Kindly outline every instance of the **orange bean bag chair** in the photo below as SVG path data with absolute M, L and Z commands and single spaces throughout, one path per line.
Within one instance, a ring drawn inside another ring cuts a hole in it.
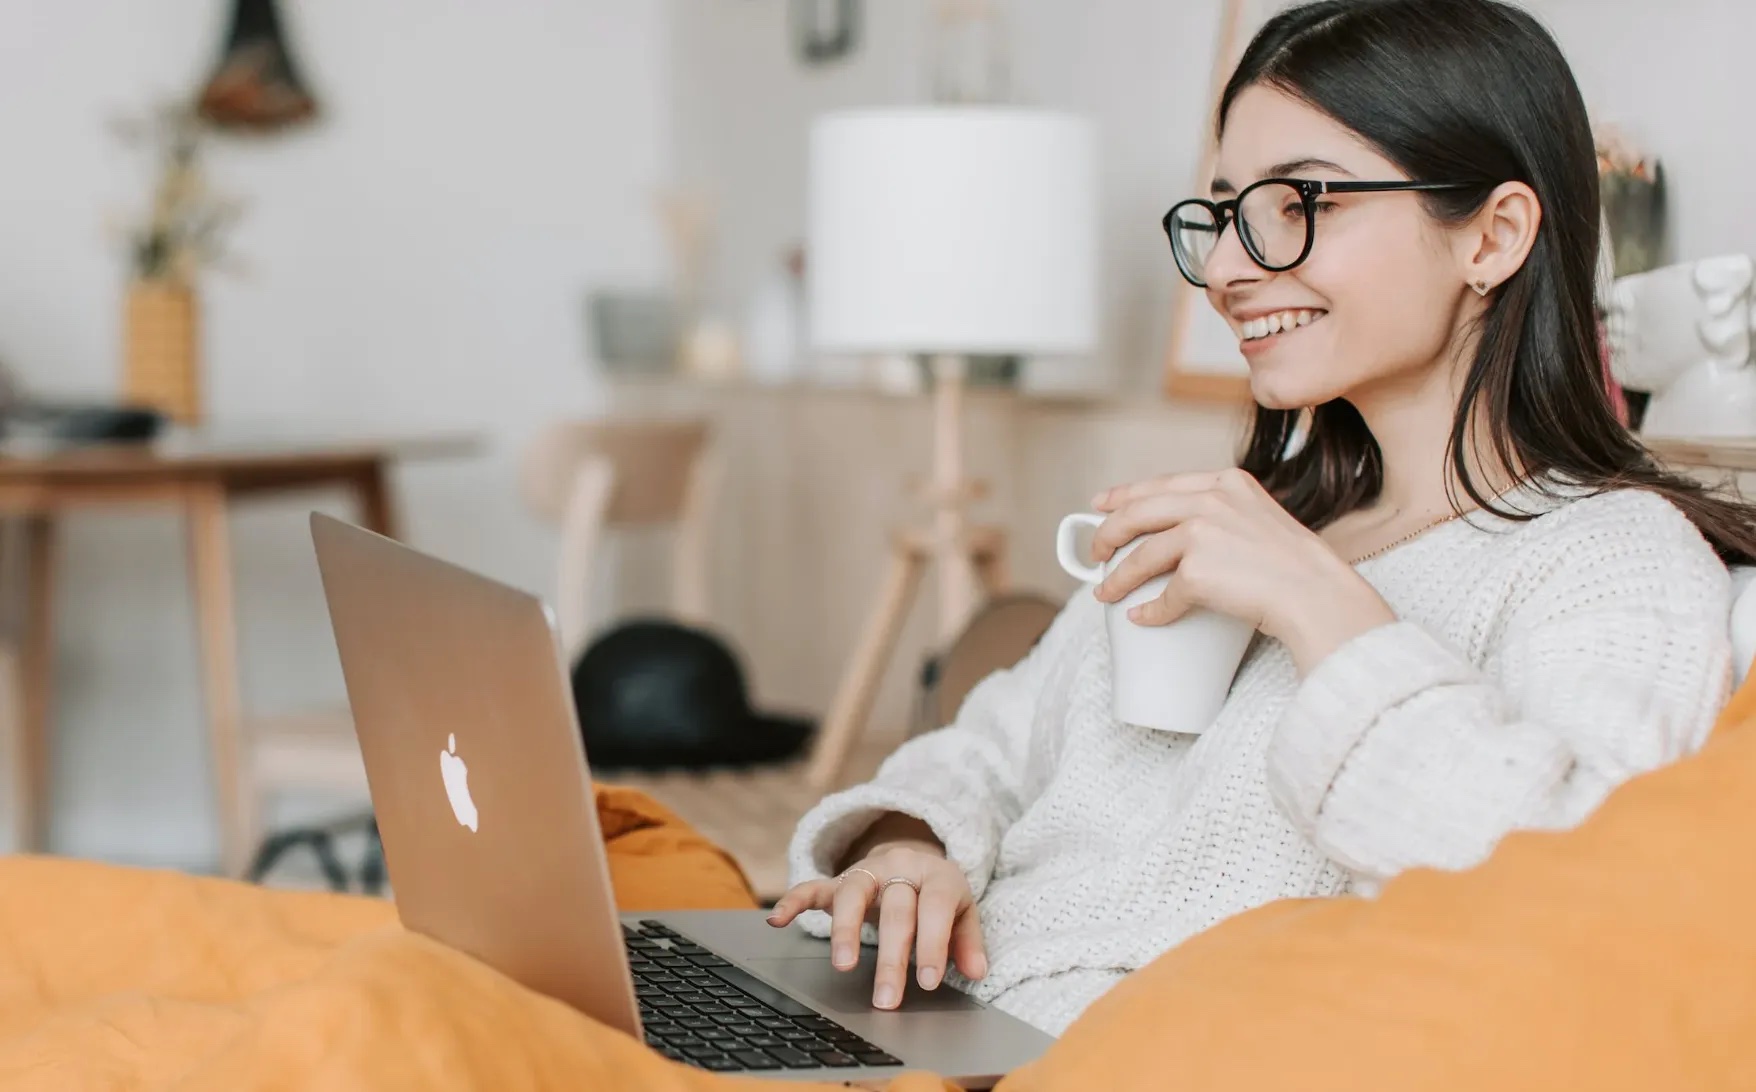
M 1159 958 L 1092 1007 L 1042 1059 L 1005 1079 L 1004 1092 L 1189 1088 L 1271 1092 L 1379 1087 L 1441 1091 L 1756 1089 L 1756 867 L 1756 682 L 1740 690 L 1702 754 L 1627 784 L 1575 832 L 1511 835 L 1485 864 L 1461 874 L 1419 870 L 1393 880 L 1378 898 L 1280 902 L 1230 920 Z M 0 863 L 0 1088 L 185 1090 L 426 1088 L 719 1090 L 797 1088 L 688 1070 L 450 950 L 398 929 L 384 904 L 340 896 L 272 893 L 226 882 L 63 862 L 16 859 Z M 619 897 L 625 906 L 750 906 L 748 893 L 730 862 L 647 800 L 604 790 L 599 797 Z M 936 1077 L 917 1073 L 891 1083 L 891 1092 L 943 1089 Z

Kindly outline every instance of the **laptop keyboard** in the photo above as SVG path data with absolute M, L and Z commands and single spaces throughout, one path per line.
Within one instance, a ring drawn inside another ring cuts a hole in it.
M 902 1065 L 901 1061 L 657 921 L 642 921 L 638 927 L 622 926 L 646 1042 L 668 1058 L 717 1072 Z

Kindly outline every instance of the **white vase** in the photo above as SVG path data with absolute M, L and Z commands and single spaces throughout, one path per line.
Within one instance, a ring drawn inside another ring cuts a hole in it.
M 796 379 L 800 373 L 803 338 L 802 305 L 797 280 L 783 268 L 775 270 L 759 284 L 751 301 L 745 324 L 744 353 L 749 379 L 761 383 L 784 383 Z

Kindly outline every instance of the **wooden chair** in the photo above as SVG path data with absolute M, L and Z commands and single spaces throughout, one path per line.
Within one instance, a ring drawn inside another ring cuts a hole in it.
M 538 516 L 560 527 L 557 563 L 556 613 L 569 663 L 576 659 L 588 639 L 590 588 L 604 532 L 670 526 L 673 530 L 669 613 L 680 621 L 703 624 L 708 618 L 708 529 L 719 476 L 708 423 L 702 419 L 655 421 L 575 421 L 558 423 L 543 431 L 528 450 L 521 469 L 521 489 L 526 505 Z

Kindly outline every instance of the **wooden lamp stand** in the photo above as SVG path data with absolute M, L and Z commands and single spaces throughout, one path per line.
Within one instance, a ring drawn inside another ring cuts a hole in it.
M 887 573 L 819 734 L 806 776 L 813 788 L 824 792 L 836 786 L 849 754 L 866 725 L 877 690 L 928 565 L 938 570 L 939 644 L 949 644 L 969 620 L 977 603 L 977 580 L 989 596 L 1003 591 L 1008 583 L 1004 533 L 998 526 L 968 526 L 966 507 L 985 492 L 984 484 L 966 478 L 962 450 L 962 413 L 966 360 L 958 355 L 941 355 L 933 357 L 933 470 L 926 496 L 933 510 L 930 527 L 905 529 L 893 536 Z

